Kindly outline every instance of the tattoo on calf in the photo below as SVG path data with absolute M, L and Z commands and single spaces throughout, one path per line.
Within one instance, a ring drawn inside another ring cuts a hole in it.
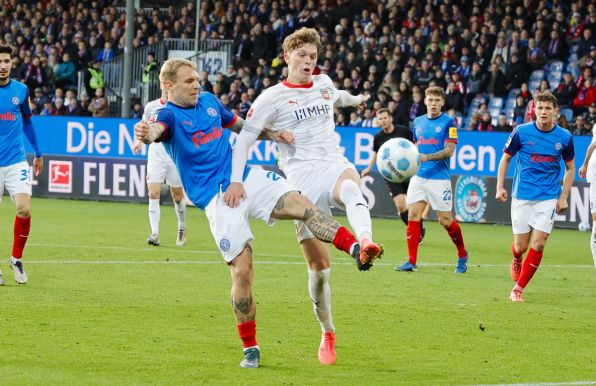
M 314 209 L 306 208 L 302 220 L 313 234 L 320 240 L 326 242 L 332 242 L 340 226 L 340 224 L 330 215 L 318 209 Z
M 278 211 L 283 209 L 285 205 L 285 198 L 292 192 L 286 192 L 279 198 L 275 206 L 274 210 L 276 210 Z
M 241 298 L 235 301 L 234 302 L 234 309 L 239 311 L 241 313 L 246 315 L 250 313 L 252 308 L 252 297 L 247 297 L 249 298 Z

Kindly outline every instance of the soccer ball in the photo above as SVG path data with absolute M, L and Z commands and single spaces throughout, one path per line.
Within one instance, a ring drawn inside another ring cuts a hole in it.
M 580 222 L 578 225 L 578 230 L 582 232 L 586 232 L 586 231 L 590 230 L 590 226 L 589 222 Z
M 417 173 L 420 165 L 420 155 L 416 146 L 409 140 L 402 138 L 392 138 L 382 145 L 377 154 L 377 159 L 376 164 L 379 171 L 385 179 L 392 182 L 399 183 L 406 181 L 411 177 Z

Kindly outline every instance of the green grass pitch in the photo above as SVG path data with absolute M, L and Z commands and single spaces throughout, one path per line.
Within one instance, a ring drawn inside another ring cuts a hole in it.
M 321 331 L 314 317 L 306 286 L 307 272 L 290 222 L 281 222 L 273 227 L 253 222 L 258 341 L 262 349 L 262 368 L 255 370 L 240 369 L 241 349 L 229 303 L 230 273 L 218 254 L 203 213 L 189 207 L 187 246 L 175 247 L 175 216 L 172 207 L 162 206 L 161 247 L 148 247 L 144 241 L 149 232 L 146 205 L 33 198 L 32 229 L 24 259 L 30 283 L 17 287 L 8 264 L 11 248 L 14 210 L 7 196 L 0 205 L 0 265 L 7 285 L 0 287 L 0 385 L 134 385 L 147 384 L 312 385 L 402 385 L 492 384 L 596 381 L 596 276 L 589 249 L 589 233 L 557 229 L 548 241 L 542 266 L 526 290 L 524 304 L 513 304 L 506 299 L 513 284 L 509 276 L 511 233 L 508 226 L 462 224 L 462 230 L 471 256 L 467 275 L 454 275 L 455 250 L 445 231 L 436 223 L 429 223 L 424 245 L 420 247 L 419 273 L 397 273 L 392 268 L 405 260 L 404 225 L 397 219 L 374 219 L 375 238 L 385 243 L 387 253 L 370 272 L 359 273 L 348 258 L 333 250 L 332 288 L 334 320 L 338 333 L 336 366 L 322 367 L 316 357 Z

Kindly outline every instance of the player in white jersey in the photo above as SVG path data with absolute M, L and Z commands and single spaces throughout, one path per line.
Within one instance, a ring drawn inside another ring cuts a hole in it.
M 283 44 L 284 58 L 289 67 L 288 78 L 283 82 L 264 91 L 256 100 L 249 111 L 241 133 L 238 137 L 233 155 L 231 183 L 224 197 L 226 204 L 233 207 L 237 206 L 246 196 L 242 183 L 242 174 L 247 160 L 248 150 L 266 126 L 275 132 L 284 131 L 288 134 L 288 143 L 279 145 L 281 163 L 288 180 L 322 210 L 330 213 L 330 206 L 346 209 L 348 220 L 360 243 L 361 253 L 357 260 L 358 268 L 365 271 L 370 268 L 372 261 L 382 253 L 382 248 L 372 241 L 372 228 L 369 209 L 360 189 L 360 178 L 354 166 L 343 156 L 335 129 L 333 107 L 338 106 L 363 106 L 368 98 L 361 95 L 353 96 L 345 91 L 337 90 L 327 75 L 312 75 L 321 46 L 320 38 L 315 29 L 303 28 L 286 37 Z M 330 262 L 328 249 L 300 222 L 296 222 L 298 238 L 309 268 L 309 290 L 317 317 L 322 327 L 323 335 L 319 351 L 319 361 L 324 364 L 335 363 L 335 330 L 332 320 L 329 284 Z
M 170 186 L 170 192 L 174 202 L 175 210 L 178 222 L 178 228 L 176 241 L 176 245 L 183 246 L 186 240 L 186 229 L 185 225 L 186 205 L 181 179 L 174 163 L 162 144 L 160 143 L 153 143 L 149 145 L 147 168 L 147 181 L 149 200 L 148 211 L 151 233 L 147 239 L 149 245 L 159 246 L 160 203 L 161 185 L 164 182 Z M 166 104 L 168 97 L 166 91 L 162 90 L 162 94 L 161 98 L 149 102 L 145 107 L 142 120 L 147 121 L 154 114 Z M 136 155 L 140 150 L 143 143 L 139 140 L 133 151 Z
M 587 178 L 587 180 L 590 184 L 590 206 L 593 220 L 591 237 L 590 241 L 591 251 L 596 269 L 596 157 L 592 157 L 593 153 L 596 148 L 596 124 L 592 127 L 593 137 L 592 141 L 587 150 L 584 161 L 579 170 L 579 176 L 582 178 Z

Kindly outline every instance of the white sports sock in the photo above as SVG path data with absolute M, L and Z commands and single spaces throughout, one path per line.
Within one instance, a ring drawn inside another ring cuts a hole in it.
M 149 220 L 151 228 L 151 234 L 159 234 L 160 214 L 160 199 L 149 199 L 149 203 L 148 210 Z
M 333 324 L 331 308 L 331 293 L 329 284 L 330 268 L 319 271 L 308 270 L 309 279 L 308 282 L 308 287 L 310 296 L 313 303 L 313 309 L 320 324 L 323 332 L 336 332 Z
M 178 220 L 178 228 L 185 228 L 185 224 L 186 204 L 184 197 L 179 203 L 174 202 L 175 206 L 176 215 Z
M 590 243 L 592 255 L 594 261 L 595 267 L 596 269 L 596 221 L 595 221 L 592 226 L 592 230 Z
M 340 198 L 346 209 L 347 218 L 350 225 L 356 234 L 359 242 L 365 239 L 372 240 L 372 224 L 369 209 L 360 189 L 354 181 L 350 180 L 346 180 L 341 183 L 339 194 Z

